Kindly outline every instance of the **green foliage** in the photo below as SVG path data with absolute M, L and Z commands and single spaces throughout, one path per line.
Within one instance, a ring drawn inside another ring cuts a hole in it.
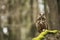
M 54 34 L 58 32 L 58 30 L 46 30 L 42 32 L 38 35 L 38 36 L 32 39 L 33 40 L 42 40 L 45 36 L 45 35 L 49 33 L 53 33 Z

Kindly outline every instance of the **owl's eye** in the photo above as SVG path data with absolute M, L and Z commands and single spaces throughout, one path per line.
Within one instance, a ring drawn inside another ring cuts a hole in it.
M 43 17 L 42 17 L 41 18 L 43 21 L 47 19 Z
M 41 20 L 41 18 L 36 19 L 39 20 Z

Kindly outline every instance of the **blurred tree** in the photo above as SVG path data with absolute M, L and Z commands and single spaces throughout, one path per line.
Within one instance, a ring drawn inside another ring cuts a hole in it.
M 9 31 L 10 37 L 9 35 L 9 40 L 30 40 L 31 38 L 32 37 L 28 36 L 30 32 L 29 32 L 32 24 L 34 24 L 32 23 L 36 21 L 36 18 L 37 14 L 36 16 L 37 12 L 37 0 L 33 0 L 33 3 L 32 0 L 8 0 L 8 11 L 10 16 L 9 17 L 9 21 L 11 21 L 11 23 L 9 22 L 10 27 L 9 25 L 10 33 Z
M 59 27 L 60 29 L 59 25 L 58 14 L 58 9 L 57 0 L 47 0 L 45 1 L 46 3 L 46 16 L 48 21 L 49 29 L 55 29 L 60 30 Z M 49 3 L 50 2 L 52 3 Z

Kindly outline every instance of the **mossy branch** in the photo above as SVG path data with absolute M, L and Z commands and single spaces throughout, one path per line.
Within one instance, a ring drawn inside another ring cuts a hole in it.
M 54 34 L 60 31 L 56 30 L 46 30 L 42 32 L 41 32 L 38 36 L 32 39 L 33 40 L 42 40 L 45 36 L 46 35 L 49 33 L 53 33 Z

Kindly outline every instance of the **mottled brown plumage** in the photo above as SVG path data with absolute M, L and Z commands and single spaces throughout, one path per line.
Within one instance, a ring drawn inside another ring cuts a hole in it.
M 45 15 L 43 15 L 39 17 L 36 22 L 36 26 L 37 30 L 39 33 L 43 31 L 43 29 L 47 29 L 47 24 Z

